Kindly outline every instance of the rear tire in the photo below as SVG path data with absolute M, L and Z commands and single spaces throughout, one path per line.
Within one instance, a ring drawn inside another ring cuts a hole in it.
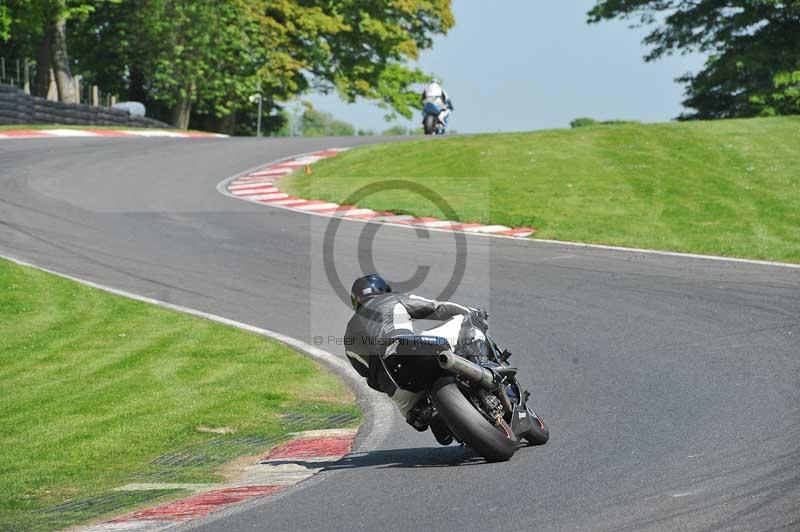
M 433 135 L 435 132 L 435 123 L 436 117 L 429 114 L 424 117 L 423 124 L 425 135 Z
M 477 451 L 489 461 L 505 461 L 510 459 L 514 454 L 517 448 L 517 442 L 488 421 L 463 394 L 453 378 L 445 377 L 435 382 L 431 392 L 431 398 L 440 415 L 457 436 L 467 445 Z

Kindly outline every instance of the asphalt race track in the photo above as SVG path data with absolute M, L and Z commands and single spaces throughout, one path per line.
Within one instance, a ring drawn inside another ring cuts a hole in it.
M 590 249 L 475 236 L 468 238 L 466 272 L 453 299 L 490 310 L 491 334 L 512 350 L 524 380 L 532 384 L 534 406 L 550 425 L 552 436 L 547 446 L 521 449 L 509 463 L 486 464 L 459 447 L 439 448 L 430 434 L 416 434 L 397 417 L 385 420 L 386 432 L 370 450 L 350 456 L 330 471 L 275 498 L 204 522 L 202 530 L 346 530 L 350 531 L 467 530 L 797 530 L 800 526 L 800 270 L 785 268 Z M 38 139 L 0 142 L 0 253 L 107 285 L 229 317 L 309 341 L 341 334 L 349 314 L 326 280 L 321 249 L 327 219 L 246 203 L 219 194 L 215 187 L 224 178 L 280 157 L 325 148 L 356 144 L 364 139 Z M 432 268 L 420 292 L 436 297 L 454 268 L 454 235 L 384 227 L 378 230 L 373 256 L 376 267 L 393 279 L 408 279 L 420 265 Z M 344 221 L 336 236 L 336 267 L 346 285 L 358 273 L 359 239 L 365 224 Z M 328 348 L 340 355 L 343 350 L 332 341 Z

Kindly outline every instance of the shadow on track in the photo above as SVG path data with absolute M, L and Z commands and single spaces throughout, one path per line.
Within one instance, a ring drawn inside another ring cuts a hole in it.
M 365 452 L 355 452 L 334 463 L 325 466 L 323 470 L 328 471 L 348 470 L 371 467 L 382 468 L 409 468 L 464 467 L 488 464 L 488 462 L 473 449 L 456 445 L 445 447 L 425 447 L 390 449 Z M 275 460 L 270 460 L 270 463 L 278 465 L 293 463 L 312 468 L 321 466 L 319 462 L 296 460 L 287 461 Z M 522 450 L 531 446 L 522 445 L 518 450 Z
M 426 447 L 393 449 L 354 453 L 346 456 L 340 460 L 325 467 L 325 471 L 347 470 L 372 467 L 385 468 L 419 468 L 469 466 L 485 464 L 486 460 L 470 448 L 453 445 L 449 447 Z M 319 462 L 307 462 L 299 460 L 284 461 L 269 461 L 274 464 L 294 463 L 313 468 L 320 466 Z

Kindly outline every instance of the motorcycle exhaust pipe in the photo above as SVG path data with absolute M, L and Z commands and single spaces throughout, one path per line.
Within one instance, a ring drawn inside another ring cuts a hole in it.
M 441 368 L 455 374 L 463 377 L 468 380 L 479 384 L 489 389 L 493 389 L 497 387 L 494 374 L 489 370 L 449 351 L 444 351 L 438 355 L 438 362 Z

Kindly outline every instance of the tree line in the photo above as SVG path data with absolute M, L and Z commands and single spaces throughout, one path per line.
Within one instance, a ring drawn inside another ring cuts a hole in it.
M 428 74 L 407 64 L 432 44 L 433 37 L 447 32 L 454 24 L 450 0 L 0 0 L 0 40 L 5 56 L 32 59 L 35 66 L 34 94 L 45 95 L 53 77 L 61 101 L 76 102 L 73 75 L 80 74 L 85 80 L 122 99 L 140 101 L 148 107 L 148 114 L 182 128 L 193 127 L 240 134 L 253 132 L 257 113 L 249 97 L 257 93 L 263 94 L 263 118 L 267 132 L 283 129 L 288 115 L 282 111 L 285 103 L 308 91 L 336 92 L 347 101 L 363 98 L 378 102 L 389 116 L 410 117 L 419 97 L 412 86 L 427 79 Z
M 670 54 L 697 51 L 709 54 L 701 72 L 683 75 L 679 80 L 686 84 L 686 98 L 683 103 L 690 111 L 681 115 L 680 119 L 705 119 L 800 114 L 800 0 L 599 0 L 589 14 L 590 24 L 613 19 L 630 20 L 634 26 L 656 26 L 643 40 L 651 49 L 645 60 L 654 60 Z
M 303 100 L 295 109 L 285 108 L 280 112 L 284 115 L 283 126 L 278 130 L 272 133 L 277 136 L 300 136 L 307 137 L 330 136 L 372 136 L 376 135 L 393 136 L 400 136 L 420 134 L 424 133 L 421 127 L 417 128 L 409 128 L 403 125 L 397 124 L 389 127 L 380 132 L 368 129 L 356 129 L 352 124 L 336 118 L 330 113 L 318 110 L 309 102 Z
M 256 109 L 247 99 L 255 93 L 263 94 L 265 130 L 274 132 L 286 127 L 285 103 L 308 91 L 337 92 L 347 101 L 364 98 L 378 102 L 390 116 L 410 117 L 418 99 L 411 87 L 429 76 L 407 65 L 439 35 L 445 34 L 455 24 L 449 0 L 0 0 L 0 43 L 4 57 L 32 58 L 36 74 L 32 89 L 35 94 L 44 96 L 53 78 L 62 101 L 75 101 L 73 74 L 80 74 L 86 81 L 124 99 L 144 102 L 151 115 L 183 128 L 190 127 L 244 134 L 254 131 Z M 643 42 L 651 49 L 645 59 L 651 61 L 670 54 L 697 51 L 708 54 L 702 71 L 679 78 L 686 86 L 684 119 L 711 119 L 800 113 L 800 0 L 598 0 L 587 16 L 590 24 L 615 19 L 631 20 L 632 25 L 654 27 Z

